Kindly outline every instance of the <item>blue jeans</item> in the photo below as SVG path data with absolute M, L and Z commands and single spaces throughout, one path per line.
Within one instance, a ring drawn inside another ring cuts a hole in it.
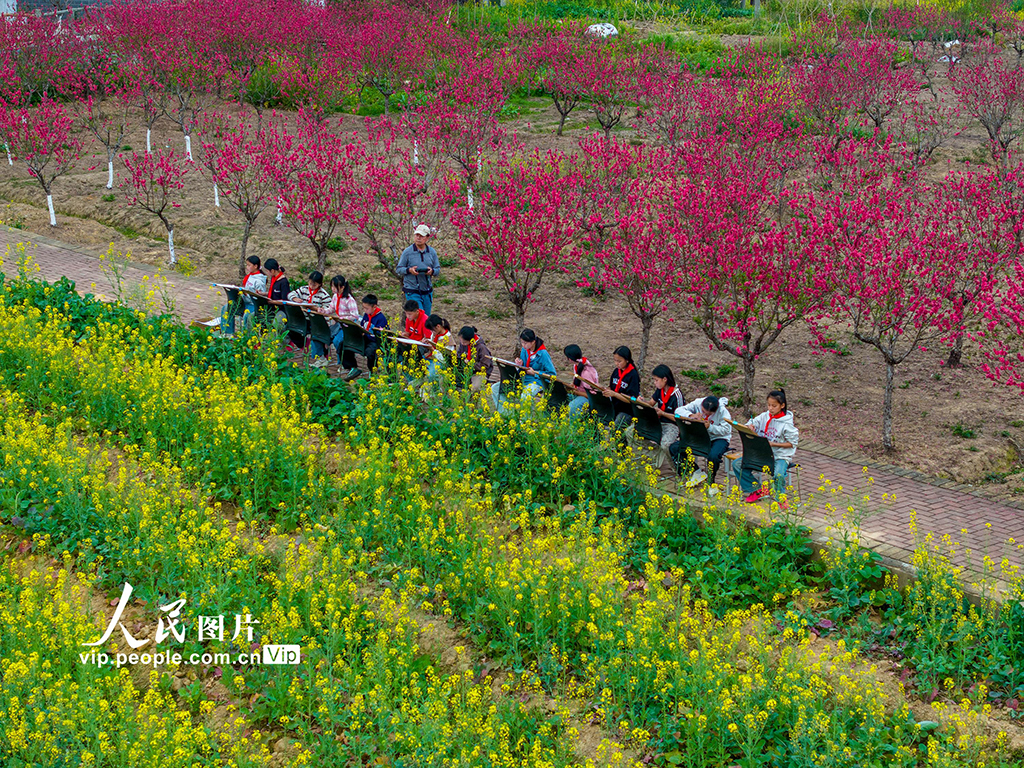
M 241 314 L 243 321 L 243 328 L 248 329 L 255 315 L 256 308 L 254 302 L 243 299 L 239 304 L 234 304 L 230 302 L 223 307 L 220 319 L 220 329 L 223 335 L 228 336 L 234 335 L 235 331 L 235 317 Z
M 788 461 L 784 459 L 776 459 L 774 463 L 773 475 L 774 481 L 774 489 L 776 494 L 784 493 L 786 488 L 786 481 L 788 469 Z M 746 469 L 741 470 L 741 461 L 734 462 L 734 473 L 738 480 L 743 493 L 748 495 L 755 490 L 755 484 L 752 470 Z
M 338 331 L 332 336 L 332 344 L 337 351 L 338 355 L 339 364 L 341 364 L 341 352 L 343 345 L 344 334 L 339 325 Z
M 405 293 L 405 299 L 415 301 L 423 310 L 428 316 L 431 312 L 432 304 L 432 292 L 422 294 L 412 293 Z
M 708 480 L 709 484 L 714 484 L 717 473 L 724 455 L 728 450 L 730 441 L 719 438 L 711 441 L 711 445 L 707 459 L 708 473 L 709 477 Z M 676 442 L 671 445 L 669 450 L 672 460 L 678 463 L 687 459 L 685 455 L 680 459 L 679 454 L 682 449 L 681 442 Z M 682 469 L 686 469 L 685 465 Z
M 568 403 L 568 409 L 571 418 L 575 416 L 589 407 L 589 400 L 586 396 L 578 395 Z
M 343 354 L 343 349 L 344 333 L 340 326 L 332 338 L 332 342 L 337 351 L 338 357 L 339 365 L 345 368 L 351 369 L 357 366 L 354 354 L 350 351 Z
M 313 357 L 322 357 L 326 356 L 326 345 L 316 339 L 311 338 L 311 353 Z
M 432 381 L 438 381 L 442 376 L 441 372 L 442 370 L 442 365 L 438 360 L 431 358 L 427 364 L 427 380 Z M 436 356 L 442 353 L 435 353 Z
M 524 403 L 533 401 L 543 390 L 543 385 L 536 382 L 532 382 L 522 387 L 521 399 Z M 505 412 L 504 405 L 505 399 L 503 395 L 500 395 L 501 382 L 496 382 L 491 386 L 492 398 L 498 412 L 503 414 Z

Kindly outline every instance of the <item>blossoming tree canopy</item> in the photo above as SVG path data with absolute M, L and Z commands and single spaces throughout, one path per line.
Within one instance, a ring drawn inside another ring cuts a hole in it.
M 458 242 L 466 254 L 466 259 L 486 276 L 501 282 L 515 313 L 517 337 L 524 327 L 526 308 L 546 274 L 571 270 L 577 257 L 572 245 L 579 231 L 582 200 L 579 173 L 557 151 L 527 153 L 501 151 L 484 166 L 484 180 L 478 204 L 471 209 L 460 207 L 453 208 L 452 220 L 457 229 Z
M 51 226 L 57 225 L 52 195 L 53 184 L 59 178 L 68 173 L 81 154 L 83 147 L 82 139 L 73 130 L 74 118 L 64 106 L 45 97 L 38 107 L 27 107 L 5 110 L 0 116 L 3 120 L 0 130 L 12 155 L 25 162 L 31 175 L 39 184 L 45 194 Z
M 172 150 L 158 151 L 151 153 L 133 153 L 124 160 L 129 175 L 120 183 L 128 204 L 139 208 L 158 218 L 167 231 L 169 258 L 169 263 L 173 265 L 177 261 L 174 247 L 172 211 L 181 205 L 180 199 L 185 185 L 184 179 L 189 172 L 189 164 Z

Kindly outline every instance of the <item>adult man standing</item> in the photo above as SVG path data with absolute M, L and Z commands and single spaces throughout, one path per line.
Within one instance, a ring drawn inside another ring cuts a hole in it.
M 415 301 L 427 315 L 431 314 L 433 278 L 440 274 L 440 265 L 437 253 L 427 242 L 431 229 L 425 224 L 421 224 L 414 229 L 413 243 L 402 252 L 395 272 L 402 278 L 405 299 Z

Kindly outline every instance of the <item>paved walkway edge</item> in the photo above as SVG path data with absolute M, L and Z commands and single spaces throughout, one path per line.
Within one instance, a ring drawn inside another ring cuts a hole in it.
M 879 541 L 870 536 L 859 534 L 860 548 L 876 552 L 880 556 L 879 565 L 896 577 L 899 590 L 904 591 L 917 580 L 917 570 L 913 564 L 914 551 Z M 1004 581 L 971 569 L 965 569 L 960 575 L 960 587 L 969 601 L 977 607 L 990 600 L 1001 603 L 1012 596 L 1010 585 Z M 666 487 L 669 483 L 662 481 L 657 488 L 660 492 L 678 502 L 686 504 L 696 519 L 701 523 L 701 513 L 708 508 L 725 512 L 735 519 L 737 515 L 735 509 L 705 498 L 688 496 Z M 809 538 L 814 551 L 811 557 L 812 561 L 821 561 L 825 553 L 831 550 L 829 536 L 809 522 L 803 522 L 797 519 L 796 523 L 807 527 L 810 531 Z M 741 510 L 738 516 L 748 529 L 764 527 L 769 520 L 766 510 L 761 505 L 751 505 L 749 511 Z M 983 579 L 994 588 L 991 592 L 982 592 L 974 587 L 974 582 Z
M 986 499 L 1000 505 L 1024 510 L 1024 503 L 1004 498 L 994 499 L 975 486 L 960 484 L 951 479 L 929 475 L 913 470 L 873 459 L 853 452 L 827 446 L 810 441 L 800 441 L 800 450 L 815 453 L 839 460 L 858 464 L 872 470 L 883 471 L 933 486 L 968 494 L 978 498 Z

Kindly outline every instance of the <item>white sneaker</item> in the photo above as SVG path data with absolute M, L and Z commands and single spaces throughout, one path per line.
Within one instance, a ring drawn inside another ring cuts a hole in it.
M 709 497 L 717 497 L 721 492 L 717 486 L 713 485 L 708 489 L 708 493 Z
M 686 488 L 693 488 L 705 481 L 708 475 L 702 470 L 695 470 L 686 484 Z
M 328 365 L 328 361 L 326 357 L 314 357 L 311 362 L 311 367 L 320 369 L 321 368 L 326 368 Z

